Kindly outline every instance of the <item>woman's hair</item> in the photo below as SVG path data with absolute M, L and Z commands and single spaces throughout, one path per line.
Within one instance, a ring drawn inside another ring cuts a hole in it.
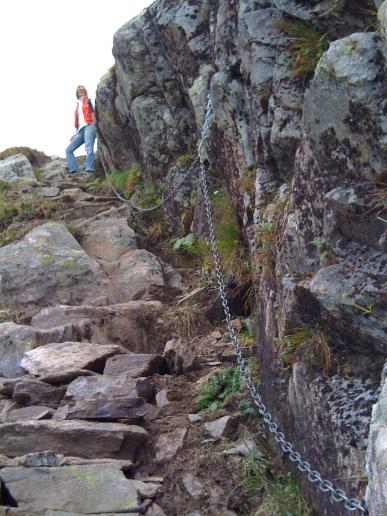
M 78 85 L 80 86 L 77 86 L 76 91 L 76 98 L 79 99 L 81 95 L 80 96 L 78 92 L 80 88 L 83 88 L 85 91 L 85 95 L 82 95 L 87 97 L 87 92 L 86 88 L 82 85 Z

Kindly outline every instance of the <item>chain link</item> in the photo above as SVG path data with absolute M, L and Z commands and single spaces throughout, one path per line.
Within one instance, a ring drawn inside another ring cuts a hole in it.
M 247 389 L 258 411 L 283 452 L 289 456 L 290 461 L 294 463 L 300 471 L 305 473 L 310 482 L 316 483 L 322 492 L 329 492 L 331 500 L 337 503 L 343 503 L 346 509 L 350 511 L 358 511 L 363 514 L 368 514 L 367 508 L 358 500 L 348 498 L 343 490 L 334 487 L 329 480 L 323 479 L 320 473 L 312 469 L 311 465 L 302 459 L 301 455 L 293 449 L 293 445 L 285 440 L 284 434 L 280 432 L 276 423 L 272 421 L 272 416 L 265 406 L 250 374 L 246 360 L 242 357 L 242 353 L 238 343 L 228 304 L 225 287 L 216 240 L 212 217 L 212 210 L 209 195 L 206 169 L 205 144 L 210 131 L 212 108 L 211 98 L 208 94 L 205 118 L 198 147 L 198 153 L 199 157 L 201 186 L 207 218 L 210 246 L 213 257 L 219 293 L 225 316 L 226 322 L 232 345 L 242 375 L 246 383 Z

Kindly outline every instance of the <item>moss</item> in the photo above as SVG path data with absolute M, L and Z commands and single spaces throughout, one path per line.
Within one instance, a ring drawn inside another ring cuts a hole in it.
M 93 487 L 96 483 L 95 475 L 91 470 L 85 471 L 77 466 L 72 466 L 71 465 L 70 470 L 74 478 L 79 479 L 77 480 L 84 481 L 89 487 Z
M 76 269 L 78 265 L 78 261 L 72 258 L 67 258 L 59 261 L 59 267 L 69 269 Z
M 45 255 L 41 256 L 39 261 L 41 266 L 46 267 L 47 267 L 53 263 L 54 259 L 55 258 L 51 255 Z
M 25 346 L 26 350 L 32 350 L 39 346 L 35 338 L 33 338 L 31 339 L 25 343 Z

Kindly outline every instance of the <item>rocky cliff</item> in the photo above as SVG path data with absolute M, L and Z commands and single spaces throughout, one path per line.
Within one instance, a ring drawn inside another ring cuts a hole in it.
M 309 462 L 326 477 L 335 480 L 351 497 L 363 495 L 366 483 L 363 474 L 371 411 L 380 391 L 380 378 L 387 352 L 386 317 L 386 224 L 385 220 L 386 174 L 385 97 L 386 3 L 368 1 L 216 0 L 156 0 L 149 9 L 123 26 L 115 33 L 113 51 L 116 63 L 101 81 L 96 99 L 99 141 L 109 167 L 124 171 L 139 164 L 147 185 L 164 180 L 169 188 L 179 176 L 191 175 L 197 168 L 194 158 L 204 116 L 207 93 L 211 95 L 213 109 L 211 131 L 207 146 L 210 184 L 226 187 L 246 245 L 250 247 L 252 275 L 256 298 L 257 350 L 263 398 L 286 435 Z M 386 506 L 383 460 L 386 448 L 386 416 L 380 417 L 380 409 L 368 455 L 374 461 L 368 467 L 371 480 L 368 497 L 374 514 L 382 514 Z M 303 487 L 315 501 L 320 515 L 346 514 L 345 510 L 327 504 L 326 496 L 303 479 Z M 191 213 L 191 229 L 200 235 L 203 219 L 199 195 Z M 179 200 L 174 198 L 174 214 L 178 217 Z

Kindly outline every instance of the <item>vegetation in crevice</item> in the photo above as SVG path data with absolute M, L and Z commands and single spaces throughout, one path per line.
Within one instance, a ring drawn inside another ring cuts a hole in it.
M 195 304 L 186 303 L 185 305 L 176 307 L 172 306 L 168 308 L 165 313 L 165 317 L 168 322 L 169 328 L 180 338 L 187 339 L 191 339 L 198 335 L 209 328 L 209 323 L 203 314 L 202 310 L 198 308 Z
M 329 48 L 328 33 L 322 34 L 315 29 L 309 22 L 298 20 L 284 20 L 278 23 L 280 28 L 289 35 L 289 43 L 288 48 L 292 62 L 292 76 L 301 78 L 305 81 L 313 74 L 317 64 L 325 51 Z
M 317 514 L 311 505 L 301 494 L 299 485 L 290 473 L 285 475 L 278 472 L 271 461 L 268 455 L 256 454 L 252 452 L 245 461 L 245 476 L 239 488 L 243 493 L 245 497 L 256 504 L 256 508 L 253 512 L 254 516 L 313 516 Z
M 288 334 L 275 339 L 277 355 L 281 366 L 285 369 L 292 367 L 299 357 L 302 349 L 305 361 L 312 367 L 316 367 L 325 374 L 329 373 L 332 363 L 332 356 L 327 337 L 319 326 L 301 326 Z

